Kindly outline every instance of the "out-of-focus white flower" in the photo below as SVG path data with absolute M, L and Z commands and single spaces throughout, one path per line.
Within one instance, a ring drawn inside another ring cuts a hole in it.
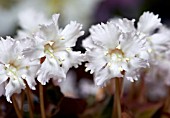
M 80 94 L 84 97 L 88 97 L 90 95 L 94 95 L 95 96 L 98 92 L 100 88 L 94 85 L 93 82 L 87 79 L 83 79 L 83 77 L 80 81 L 80 86 L 79 84 L 80 88 Z
M 164 84 L 166 86 L 170 86 L 170 62 L 168 58 L 166 57 L 163 58 L 156 61 L 158 62 L 155 64 L 155 68 L 159 68 L 157 69 L 157 73 L 161 73 L 162 74 L 158 74 L 162 76 L 159 76 L 159 77 Z M 155 72 L 154 74 L 156 74 Z
M 32 36 L 36 31 L 37 33 L 40 24 L 48 24 L 50 22 L 46 15 L 42 13 L 37 11 L 34 9 L 29 8 L 29 9 L 22 10 L 21 13 L 20 11 L 18 17 L 19 21 L 19 25 L 22 29 L 23 30 L 18 30 L 17 35 L 18 38 L 23 38 Z
M 78 97 L 77 92 L 78 92 L 76 86 L 76 73 L 75 72 L 71 70 L 72 71 L 68 71 L 67 75 L 66 80 L 60 83 L 57 82 L 56 85 L 58 84 L 60 87 L 61 91 L 65 96 L 73 98 L 77 98 Z
M 0 36 L 4 36 L 12 34 L 17 26 L 17 22 L 16 13 L 15 15 L 16 11 L 14 10 L 7 10 L 3 8 L 0 7 L 0 15 L 1 13 L 0 22 L 0 28 L 1 26 L 0 31 Z
M 158 33 L 153 34 L 151 37 L 150 44 L 151 44 L 150 48 L 152 48 L 151 57 L 152 60 L 151 61 L 155 63 L 151 63 L 150 69 L 147 72 L 146 77 L 145 75 L 145 80 L 147 88 L 147 92 L 146 93 L 151 100 L 157 101 L 167 96 L 168 94 L 168 88 L 170 85 L 170 63 L 169 58 L 170 60 L 169 49 L 169 41 L 170 31 L 169 29 L 165 27 L 161 27 Z
M 94 20 L 93 16 L 94 12 L 97 7 L 98 3 L 99 3 L 103 0 L 76 0 L 72 1 L 68 0 L 55 0 L 56 2 L 55 4 L 53 1 L 53 7 L 54 5 L 53 9 L 55 9 L 62 14 L 62 15 L 61 19 L 62 18 L 61 22 L 63 25 L 64 27 L 70 20 L 74 20 L 82 23 L 84 26 L 83 28 L 87 29 L 92 22 L 94 22 Z
M 33 0 L 15 0 L 17 1 L 10 3 L 9 1 L 5 1 L 9 3 L 6 4 L 12 4 L 12 5 L 8 7 L 10 8 L 4 8 L 0 6 L 0 14 L 4 17 L 0 17 L 0 28 L 1 26 L 0 32 L 0 36 L 4 36 L 13 34 L 14 32 L 15 34 L 15 29 L 17 28 L 18 22 L 18 17 L 17 19 L 18 14 L 20 11 L 24 11 L 25 9 L 32 8 L 40 11 L 46 14 L 48 14 L 49 7 L 46 0 L 35 0 L 37 1 Z
M 169 83 L 166 83 L 168 75 L 167 72 L 168 71 L 167 68 L 170 64 L 166 66 L 165 65 L 161 66 L 162 64 L 160 65 L 151 65 L 150 68 L 147 73 L 144 79 L 145 79 L 146 89 L 147 89 L 146 94 L 150 100 L 155 101 L 157 101 L 161 99 L 162 98 L 166 97 L 168 93 L 167 84 Z M 166 67 L 163 67 L 164 66 Z M 169 81 L 169 78 L 168 79 Z
M 25 84 L 23 79 L 25 79 L 31 89 L 35 90 L 35 86 L 36 84 L 35 80 L 36 72 L 37 71 L 39 67 L 39 63 L 35 61 L 31 62 L 27 59 L 22 56 L 22 50 L 19 50 L 22 48 L 18 48 L 23 45 L 19 43 L 21 42 L 16 41 L 13 39 L 9 37 L 8 37 L 5 39 L 1 38 L 0 43 L 0 80 L 0 84 L 1 86 L 5 85 L 5 90 L 4 92 L 7 99 L 7 101 L 11 102 L 10 98 L 13 93 L 20 93 L 21 91 L 21 89 L 25 89 Z
M 147 67 L 148 63 L 147 64 L 147 59 L 140 57 L 139 53 L 142 51 L 146 51 L 145 43 L 146 41 L 145 36 L 140 34 L 141 33 L 133 32 L 122 33 L 116 25 L 112 22 L 108 22 L 107 24 L 99 24 L 90 28 L 90 33 L 91 33 L 90 37 L 86 39 L 83 43 L 84 46 L 87 50 L 86 54 L 87 56 L 87 60 L 90 62 L 86 64 L 86 71 L 90 70 L 92 74 L 94 71 L 95 84 L 100 85 L 98 86 L 103 86 L 109 79 L 119 77 L 124 77 L 132 81 L 136 80 L 138 76 L 138 73 L 139 69 Z
M 59 14 L 56 14 L 52 16 L 52 23 L 48 25 L 41 25 L 41 27 L 39 31 L 35 34 L 33 41 L 35 42 L 33 46 L 24 50 L 23 53 L 26 57 L 28 57 L 32 60 L 39 59 L 43 57 L 45 57 L 45 59 L 41 66 L 41 67 L 37 73 L 38 77 L 38 81 L 45 85 L 47 81 L 48 82 L 51 77 L 54 81 L 59 80 L 57 81 L 61 81 L 66 78 L 66 74 L 69 69 L 70 68 L 74 66 L 74 67 L 78 67 L 78 64 L 81 64 L 82 61 L 84 61 L 84 55 L 79 52 L 72 51 L 71 47 L 75 46 L 78 37 L 82 36 L 84 33 L 84 31 L 81 31 L 82 27 L 82 25 L 73 21 L 72 21 L 63 29 L 59 29 L 58 22 Z

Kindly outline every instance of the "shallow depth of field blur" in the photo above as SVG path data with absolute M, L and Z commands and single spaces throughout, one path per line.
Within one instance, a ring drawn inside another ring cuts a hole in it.
M 125 17 L 129 19 L 134 19 L 138 20 L 140 15 L 145 11 L 149 11 L 155 14 L 159 14 L 159 18 L 161 18 L 161 22 L 170 27 L 170 0 L 0 0 L 0 36 L 3 37 L 10 36 L 15 37 L 17 30 L 22 28 L 19 25 L 19 14 L 29 9 L 33 9 L 39 12 L 43 13 L 49 18 L 51 18 L 51 14 L 58 13 L 60 14 L 59 24 L 62 28 L 72 20 L 83 24 L 83 30 L 85 31 L 85 35 L 79 38 L 76 44 L 76 46 L 72 48 L 77 51 L 85 52 L 85 49 L 81 45 L 83 39 L 87 37 L 89 33 L 88 29 L 94 24 L 102 22 L 106 23 L 109 19 L 117 17 Z M 57 118 L 111 118 L 112 113 L 113 101 L 113 86 L 111 86 L 111 82 L 106 85 L 108 86 L 101 88 L 96 86 L 93 82 L 93 75 L 88 72 L 85 72 L 85 68 L 83 64 L 77 69 L 71 68 L 67 75 L 67 79 L 61 83 L 57 86 L 54 86 L 50 81 L 44 88 L 44 93 L 45 107 L 46 113 L 48 117 Z M 140 80 L 133 83 L 129 81 L 124 80 L 124 87 L 123 96 L 121 100 L 122 104 L 122 111 L 124 114 L 124 118 L 170 118 L 170 87 L 164 84 L 162 80 L 160 80 L 164 77 L 169 75 L 162 75 L 158 73 L 154 76 L 158 78 L 154 81 L 146 80 L 141 82 Z M 12 104 L 6 101 L 6 97 L 2 96 L 0 98 L 0 118 L 13 118 L 17 117 L 14 109 Z M 38 89 L 33 91 L 34 108 L 34 113 L 36 118 L 40 118 L 39 98 L 38 93 Z M 25 96 L 23 106 L 23 114 L 24 118 L 29 118 L 28 106 L 28 102 Z

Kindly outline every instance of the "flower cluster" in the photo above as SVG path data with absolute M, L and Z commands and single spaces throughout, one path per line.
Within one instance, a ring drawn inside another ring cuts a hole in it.
M 166 53 L 168 50 L 170 45 L 170 41 L 169 37 L 170 30 L 160 23 L 160 18 L 152 13 L 148 12 L 144 12 L 139 19 L 137 24 L 137 29 L 134 24 L 136 20 L 129 20 L 125 18 L 122 19 L 120 18 L 111 19 L 110 21 L 105 24 L 103 23 L 92 26 L 89 31 L 90 31 L 91 35 L 83 42 L 83 46 L 87 49 L 86 56 L 89 63 L 86 64 L 87 70 L 94 74 L 95 83 L 100 86 L 104 86 L 106 82 L 112 78 L 126 78 L 129 80 L 133 81 L 138 79 L 140 75 L 140 70 L 143 68 L 147 68 L 151 64 L 157 64 L 159 59 L 165 57 Z
M 88 49 L 86 53 L 89 63 L 86 64 L 87 70 L 91 70 L 91 73 L 95 72 L 94 73 L 95 79 L 95 83 L 100 86 L 102 85 L 108 80 L 112 78 L 120 77 L 124 77 L 132 81 L 137 79 L 139 69 L 147 67 L 148 63 L 147 57 L 141 56 L 142 51 L 143 52 L 147 52 L 146 43 L 146 37 L 142 33 L 128 30 L 129 31 L 123 31 L 116 23 L 112 22 L 107 22 L 107 24 L 103 24 L 103 23 L 100 25 L 92 26 L 90 30 L 91 36 L 87 39 L 84 42 L 84 46 Z
M 168 50 L 170 47 L 170 38 L 169 40 L 170 30 L 160 23 L 160 18 L 152 13 L 146 12 L 140 17 L 136 27 L 134 26 L 135 20 L 129 20 L 125 18 L 121 19 L 121 18 L 112 19 L 106 23 L 94 25 L 89 29 L 91 35 L 83 41 L 83 46 L 86 50 L 85 55 L 78 51 L 73 51 L 72 49 L 75 45 L 78 38 L 84 34 L 82 30 L 82 24 L 77 23 L 76 21 L 72 21 L 62 29 L 58 24 L 59 14 L 54 14 L 51 20 L 42 15 L 31 10 L 26 12 L 30 16 L 20 13 L 19 20 L 22 30 L 18 30 L 18 35 L 14 38 L 8 37 L 5 39 L 1 38 L 0 43 L 0 83 L 1 91 L 0 95 L 4 94 L 9 102 L 11 102 L 10 98 L 13 93 L 20 93 L 22 89 L 26 89 L 26 83 L 33 90 L 35 90 L 36 81 L 35 78 L 44 86 L 51 78 L 54 83 L 62 82 L 66 77 L 68 70 L 72 67 L 78 67 L 81 63 L 86 61 L 86 71 L 90 70 L 90 74 L 94 73 L 94 81 L 97 86 L 104 86 L 107 82 L 107 81 L 113 78 L 125 78 L 133 82 L 139 78 L 141 69 L 150 67 L 148 65 L 153 65 L 168 57 Z M 26 21 L 22 19 L 26 19 Z
M 42 84 L 45 85 L 51 77 L 55 83 L 55 81 L 60 82 L 66 78 L 66 74 L 70 67 L 76 67 L 84 61 L 84 54 L 81 54 L 81 52 L 76 52 L 71 49 L 75 44 L 78 38 L 84 34 L 84 31 L 82 31 L 82 25 L 72 20 L 64 29 L 59 29 L 58 22 L 59 14 L 54 14 L 52 17 L 52 21 L 47 25 L 43 24 L 41 25 L 33 31 L 30 29 L 37 26 L 36 21 L 29 29 L 30 25 L 23 25 L 24 30 L 22 34 L 27 34 L 25 35 L 20 35 L 21 31 L 18 35 L 16 39 L 9 37 L 5 39 L 1 38 L 0 43 L 0 55 L 1 53 L 0 62 L 0 86 L 5 86 L 5 89 L 1 90 L 1 94 L 5 94 L 7 101 L 11 102 L 10 98 L 13 93 L 20 93 L 21 89 L 25 89 L 27 83 L 32 90 L 36 89 L 35 87 L 36 83 L 35 79 L 37 76 L 37 80 Z M 35 14 L 31 14 L 35 16 Z M 38 20 L 40 19 L 35 19 Z

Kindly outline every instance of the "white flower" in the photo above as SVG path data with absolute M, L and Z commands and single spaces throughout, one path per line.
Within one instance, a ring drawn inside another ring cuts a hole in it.
M 144 36 L 139 33 L 133 32 L 122 33 L 116 25 L 112 22 L 108 22 L 107 24 L 99 24 L 90 28 L 90 33 L 91 33 L 90 37 L 86 39 L 83 43 L 84 46 L 87 50 L 86 54 L 87 56 L 87 60 L 90 62 L 86 64 L 86 71 L 91 70 L 91 73 L 95 72 L 94 73 L 95 83 L 100 86 L 104 85 L 109 79 L 119 77 L 124 77 L 132 81 L 137 79 L 138 73 L 138 72 L 140 68 L 144 68 L 148 65 L 147 60 L 147 59 L 140 57 L 139 53 L 146 50 L 145 48 L 145 44 L 146 40 Z
M 165 52 L 169 50 L 170 44 L 170 30 L 163 25 L 162 26 L 161 19 L 157 17 L 159 16 L 157 15 L 155 15 L 151 12 L 144 12 L 139 19 L 139 22 L 137 24 L 137 31 L 141 32 L 145 34 L 147 38 L 147 49 L 150 55 L 151 62 L 155 61 L 162 56 L 164 56 Z
M 23 30 L 18 30 L 17 33 L 17 38 L 23 38 L 32 36 L 38 29 L 40 24 L 48 24 L 50 22 L 47 17 L 43 13 L 39 12 L 34 9 L 28 9 L 21 11 L 18 16 L 19 24 L 19 25 L 22 29 Z
M 19 43 L 21 42 L 16 41 L 13 39 L 9 37 L 8 37 L 5 39 L 1 38 L 0 43 L 0 82 L 0 83 L 2 87 L 4 83 L 5 85 L 5 95 L 7 99 L 7 101 L 11 102 L 10 98 L 13 93 L 20 93 L 21 91 L 21 89 L 25 89 L 25 84 L 23 79 L 25 79 L 31 89 L 35 90 L 35 86 L 36 84 L 35 80 L 36 72 L 37 71 L 39 67 L 39 63 L 35 61 L 31 62 L 27 59 L 22 56 L 22 54 L 20 46 L 22 46 L 23 45 Z
M 58 22 L 59 14 L 56 14 L 52 16 L 52 23 L 48 25 L 41 25 L 41 27 L 39 31 L 35 34 L 33 42 L 35 42 L 34 45 L 29 48 L 26 48 L 23 52 L 24 55 L 32 60 L 39 59 L 43 57 L 45 57 L 45 59 L 40 68 L 37 74 L 38 76 L 38 81 L 45 85 L 47 81 L 48 82 L 51 77 L 54 81 L 59 80 L 57 81 L 61 81 L 66 78 L 66 74 L 69 69 L 73 66 L 76 67 L 83 61 L 84 61 L 84 55 L 79 52 L 76 52 L 72 51 L 71 47 L 75 46 L 78 37 L 83 36 L 84 32 L 80 30 L 82 29 L 82 25 L 73 21 L 72 21 L 63 29 L 59 29 L 58 24 Z

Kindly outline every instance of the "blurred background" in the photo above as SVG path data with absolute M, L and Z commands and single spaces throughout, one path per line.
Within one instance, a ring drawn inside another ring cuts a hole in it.
M 44 15 L 46 19 L 50 19 L 52 14 L 56 13 L 60 13 L 59 26 L 63 27 L 68 24 L 71 20 L 75 20 L 78 22 L 83 24 L 83 29 L 86 32 L 84 36 L 79 38 L 75 47 L 73 47 L 74 50 L 79 51 L 86 52 L 81 46 L 82 40 L 89 35 L 88 29 L 93 25 L 101 22 L 105 22 L 112 18 L 117 17 L 125 17 L 129 19 L 134 19 L 138 20 L 141 14 L 145 11 L 150 11 L 154 13 L 154 14 L 158 14 L 162 21 L 165 25 L 170 26 L 170 0 L 0 0 L 0 36 L 3 37 L 9 36 L 16 37 L 18 30 L 24 29 L 22 25 L 23 21 L 27 22 L 33 14 L 27 14 L 27 9 L 32 9 Z M 109 84 L 107 90 L 95 86 L 93 82 L 93 75 L 87 72 L 84 72 L 85 69 L 84 64 L 77 69 L 73 68 L 69 71 L 66 81 L 55 87 L 50 85 L 50 82 L 46 87 L 45 91 L 47 99 L 45 99 L 46 105 L 46 112 L 49 117 L 70 118 L 76 118 L 80 117 L 85 118 L 108 118 L 111 116 L 112 106 L 113 97 L 109 96 L 112 91 L 109 93 L 108 91 L 110 88 Z M 162 92 L 162 90 L 165 90 L 164 85 L 158 85 L 162 89 L 157 89 L 154 94 L 152 89 L 149 90 L 151 96 L 147 102 L 147 104 L 149 100 L 149 104 L 145 105 L 140 106 L 142 110 L 135 116 L 142 116 L 137 118 L 150 118 L 151 115 L 154 118 L 159 118 L 159 112 L 160 104 L 150 104 L 151 103 L 159 101 L 169 93 L 166 91 Z M 0 118 L 4 118 L 17 117 L 11 104 L 6 102 L 5 97 L 0 97 Z M 131 116 L 132 112 L 136 107 L 134 103 L 131 107 L 132 111 L 131 109 L 126 107 L 128 105 L 123 106 L 123 110 Z M 34 104 L 36 106 L 38 102 L 37 90 L 33 92 Z M 26 101 L 23 108 L 25 113 L 27 113 L 24 117 L 28 117 L 28 104 Z M 141 114 L 149 111 L 151 109 L 145 109 L 147 105 L 147 108 L 153 108 L 148 116 L 143 117 Z M 39 107 L 35 107 L 35 111 L 37 114 L 37 118 L 39 117 Z M 126 87 L 130 89 L 130 85 L 127 81 Z M 21 19 L 21 14 L 26 15 Z M 132 93 L 134 97 L 137 94 Z M 132 97 L 127 99 L 133 99 Z M 129 118 L 134 118 L 132 117 L 126 117 Z
M 19 28 L 18 18 L 18 14 L 23 11 L 29 9 L 34 9 L 39 12 L 43 12 L 46 16 L 50 18 L 53 13 L 59 13 L 61 14 L 60 23 L 63 27 L 64 26 L 69 23 L 70 20 L 75 20 L 83 24 L 84 25 L 84 29 L 86 30 L 93 24 L 95 24 L 101 22 L 105 22 L 109 19 L 115 17 L 126 17 L 130 19 L 134 18 L 138 19 L 141 14 L 145 11 L 151 11 L 158 15 L 162 18 L 162 22 L 167 24 L 168 26 L 169 22 L 170 15 L 168 12 L 170 8 L 170 1 L 168 0 L 163 0 L 165 1 L 159 0 L 0 0 L 0 36 L 14 35 L 16 33 L 16 29 Z

